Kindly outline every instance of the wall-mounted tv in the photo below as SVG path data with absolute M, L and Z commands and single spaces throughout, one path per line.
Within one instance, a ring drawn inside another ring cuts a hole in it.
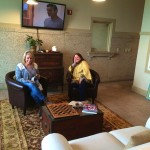
M 66 9 L 66 5 L 65 4 L 55 3 L 50 2 L 38 1 L 38 5 L 29 5 L 25 2 L 28 0 L 22 0 L 22 27 L 38 28 L 43 29 L 61 30 L 65 29 L 64 28 L 65 14 Z

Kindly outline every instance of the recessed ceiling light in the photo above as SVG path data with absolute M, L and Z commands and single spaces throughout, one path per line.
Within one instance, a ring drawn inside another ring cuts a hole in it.
M 37 5 L 38 4 L 36 0 L 27 0 L 27 2 L 25 3 L 32 5 Z
M 105 0 L 91 0 L 97 2 L 103 2 L 107 0 Z

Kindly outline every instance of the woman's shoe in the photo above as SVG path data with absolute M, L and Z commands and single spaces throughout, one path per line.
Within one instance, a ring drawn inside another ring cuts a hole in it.
M 40 104 L 41 107 L 45 105 L 45 102 L 43 101 L 41 101 Z
M 46 104 L 50 104 L 53 103 L 49 101 L 47 97 L 44 99 L 44 103 Z

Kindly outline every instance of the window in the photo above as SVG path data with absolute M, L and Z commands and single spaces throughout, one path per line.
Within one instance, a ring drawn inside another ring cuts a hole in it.
M 108 55 L 110 55 L 111 47 L 111 42 L 112 34 L 114 30 L 115 23 L 115 19 L 98 18 L 92 17 L 91 22 L 91 33 L 92 39 L 91 43 L 92 47 L 91 48 L 91 52 L 89 52 L 90 55 L 91 53 L 94 58 L 96 56 L 93 56 L 93 54 L 97 54 L 101 56 L 106 56 L 111 57 Z M 100 53 L 105 53 L 105 55 L 100 55 Z M 107 54 L 108 52 L 109 54 Z
M 115 20 L 113 19 L 97 18 L 92 18 L 91 22 L 91 26 L 92 40 L 92 51 L 108 51 L 109 53 L 111 45 L 111 40 L 113 29 L 114 28 Z

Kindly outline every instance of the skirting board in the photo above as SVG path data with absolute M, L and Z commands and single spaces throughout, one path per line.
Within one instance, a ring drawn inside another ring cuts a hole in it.
M 133 91 L 143 96 L 146 96 L 147 91 L 144 90 L 134 86 L 132 86 L 132 91 Z
M 7 89 L 6 83 L 0 83 L 0 90 L 4 90 Z

